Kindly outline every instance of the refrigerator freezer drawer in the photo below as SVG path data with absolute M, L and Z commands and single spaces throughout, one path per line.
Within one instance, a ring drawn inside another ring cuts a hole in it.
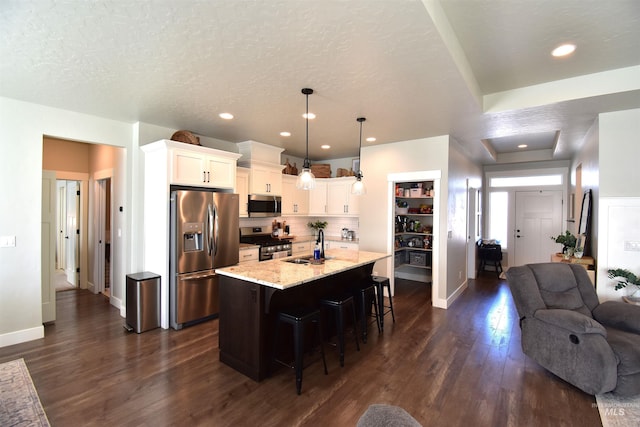
M 176 323 L 181 324 L 188 323 L 218 314 L 219 306 L 218 276 L 212 271 L 208 272 L 201 272 L 189 274 L 178 275 L 177 279 L 176 300 Z

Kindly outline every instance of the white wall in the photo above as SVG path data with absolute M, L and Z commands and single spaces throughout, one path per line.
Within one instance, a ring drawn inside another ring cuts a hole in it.
M 623 111 L 600 114 L 598 143 L 600 178 L 598 205 L 598 229 L 596 233 L 599 237 L 597 249 L 597 290 L 600 300 L 620 299 L 622 292 L 613 290 L 614 286 L 612 280 L 607 278 L 607 268 L 626 268 L 640 276 L 640 252 L 625 250 L 625 241 L 640 241 L 640 185 L 640 168 L 637 163 L 640 158 L 640 109 Z
M 393 214 L 392 197 L 387 179 L 390 174 L 427 171 L 441 171 L 441 182 L 447 182 L 448 174 L 449 136 L 437 137 L 363 147 L 361 163 L 367 194 L 362 196 L 360 202 L 360 250 L 388 253 L 393 246 Z M 440 216 L 440 228 L 441 234 L 438 239 L 439 262 L 435 269 L 434 277 L 437 277 L 437 283 L 432 284 L 440 299 L 445 299 L 447 294 L 447 258 L 447 241 L 446 237 L 447 223 L 446 214 Z M 393 257 L 380 261 L 373 267 L 378 274 L 393 278 Z M 449 197 L 447 185 L 443 185 L 439 195 L 439 205 L 445 209 Z
M 599 236 L 598 230 L 599 212 L 599 202 L 600 192 L 599 187 L 600 183 L 599 162 L 599 123 L 596 119 L 585 137 L 580 152 L 573 158 L 571 166 L 572 184 L 575 188 L 576 172 L 576 168 L 581 165 L 581 182 L 582 192 L 576 192 L 575 205 L 575 223 L 568 225 L 573 225 L 573 227 L 567 227 L 576 235 L 580 218 L 580 211 L 582 204 L 582 195 L 587 188 L 592 190 L 591 230 L 590 239 L 590 253 L 595 259 L 598 246 Z
M 447 209 L 447 228 L 441 231 L 447 233 L 447 289 L 446 293 L 449 304 L 466 288 L 467 270 L 467 238 L 468 198 L 467 192 L 468 180 L 478 188 L 482 177 L 482 168 L 471 161 L 457 142 L 452 139 L 450 143 L 449 152 L 448 180 L 442 184 L 448 186 L 448 202 L 442 207 Z
M 131 145 L 132 128 L 130 124 L 23 102 L 0 97 L 0 191 L 6 201 L 0 208 L 0 236 L 16 236 L 16 246 L 11 248 L 0 248 L 0 347 L 43 337 L 41 305 L 41 215 L 42 140 L 44 135 L 79 141 L 126 147 Z M 131 244 L 124 241 L 128 235 L 125 221 L 122 238 L 117 241 L 114 250 L 127 260 Z M 116 190 L 121 194 L 114 194 L 114 203 L 121 203 L 123 189 L 127 187 L 130 174 L 125 171 L 121 177 L 122 187 Z M 128 208 L 123 215 L 128 216 Z

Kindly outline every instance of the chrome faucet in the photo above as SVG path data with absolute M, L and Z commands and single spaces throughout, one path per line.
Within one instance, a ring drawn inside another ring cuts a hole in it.
M 325 258 L 324 247 L 325 244 L 324 239 L 324 233 L 323 229 L 319 228 L 318 231 L 318 236 L 316 244 L 320 244 L 320 258 L 323 259 Z

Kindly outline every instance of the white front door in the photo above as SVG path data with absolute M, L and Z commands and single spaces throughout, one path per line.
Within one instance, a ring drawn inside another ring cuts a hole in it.
M 43 171 L 42 180 L 42 198 L 41 221 L 41 288 L 42 310 L 42 322 L 44 323 L 56 321 L 56 292 L 54 278 L 55 261 L 56 233 L 57 228 L 56 219 L 56 176 L 55 172 L 49 171 Z
M 522 265 L 530 263 L 549 262 L 552 254 L 558 251 L 558 245 L 550 238 L 563 232 L 562 225 L 562 191 L 556 190 L 554 191 L 516 191 L 516 209 L 515 214 L 516 218 L 514 238 L 515 244 L 514 265 Z

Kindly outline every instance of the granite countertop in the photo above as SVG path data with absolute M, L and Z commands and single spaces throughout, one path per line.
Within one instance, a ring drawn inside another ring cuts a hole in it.
M 325 236 L 325 241 L 332 241 L 352 243 L 359 243 L 359 239 L 358 238 L 349 240 L 350 239 L 344 239 L 338 236 Z M 310 241 L 314 242 L 318 239 L 314 236 L 301 236 L 299 237 L 295 237 L 293 238 L 293 242 L 303 242 Z
M 216 269 L 217 274 L 251 282 L 282 290 L 296 286 L 374 262 L 392 256 L 384 253 L 337 249 L 326 250 L 327 258 L 323 264 L 318 265 L 308 264 L 298 264 L 285 262 L 289 259 L 302 257 L 304 255 L 297 255 L 291 257 L 259 262 L 254 262 Z
M 239 248 L 240 250 L 247 249 L 255 248 L 259 248 L 259 245 L 255 244 L 247 243 L 239 243 Z

